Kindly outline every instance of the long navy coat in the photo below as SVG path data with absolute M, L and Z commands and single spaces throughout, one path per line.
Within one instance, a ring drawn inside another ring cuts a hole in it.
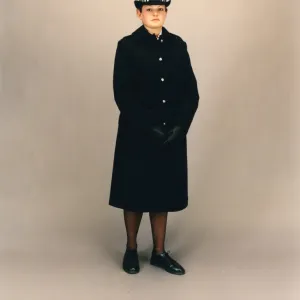
M 188 203 L 187 141 L 186 136 L 176 143 L 163 147 L 148 133 L 152 125 L 159 125 L 167 131 L 175 125 L 181 125 L 187 134 L 198 106 L 199 98 L 197 83 L 192 67 L 186 44 L 179 36 L 171 33 L 163 26 L 162 34 L 158 39 L 142 25 L 130 35 L 124 37 L 118 42 L 114 64 L 113 85 L 115 101 L 120 111 L 114 157 L 109 205 L 119 208 L 139 212 L 163 212 L 180 211 L 187 207 Z

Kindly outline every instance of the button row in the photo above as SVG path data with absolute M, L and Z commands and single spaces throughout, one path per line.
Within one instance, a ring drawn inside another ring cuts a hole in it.
M 159 59 L 159 61 L 162 61 L 163 60 L 161 56 Z M 164 82 L 164 78 L 161 78 L 161 81 Z M 162 100 L 163 103 L 166 103 L 166 100 Z M 166 126 L 166 122 L 163 122 L 163 125 Z M 161 39 L 161 44 L 163 41 L 163 39 Z

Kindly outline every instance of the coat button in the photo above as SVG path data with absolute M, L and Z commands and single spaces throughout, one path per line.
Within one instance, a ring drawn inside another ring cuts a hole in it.
M 162 100 L 163 103 L 166 103 L 166 100 Z
M 166 124 L 164 121 L 163 125 L 165 126 Z
M 161 81 L 164 81 L 164 78 L 161 78 Z
M 160 56 L 159 60 L 162 61 L 162 58 Z
M 163 42 L 163 40 L 160 41 Z

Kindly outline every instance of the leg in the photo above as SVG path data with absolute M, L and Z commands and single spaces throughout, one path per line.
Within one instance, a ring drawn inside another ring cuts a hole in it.
M 150 261 L 150 264 L 154 266 L 159 267 L 172 274 L 177 275 L 185 275 L 185 270 L 179 263 L 169 256 L 169 255 L 165 250 L 165 240 L 166 234 L 167 220 L 168 212 L 163 212 L 161 213 L 149 213 L 150 218 L 152 231 L 153 241 L 153 249 Z
M 127 248 L 132 249 L 136 249 L 137 247 L 137 236 L 139 229 L 143 213 L 137 212 L 133 212 L 124 210 L 124 218 L 127 236 Z
M 153 243 L 153 248 L 156 252 L 157 253 L 163 253 L 165 249 L 165 238 L 166 234 L 167 218 L 168 214 L 167 212 L 163 212 L 161 213 L 150 213 L 149 215 L 151 224 Z
M 139 273 L 140 269 L 138 256 L 137 249 L 137 236 L 141 221 L 143 214 L 144 213 L 133 212 L 124 210 L 124 218 L 127 236 L 127 241 L 126 250 L 123 259 L 123 270 L 128 273 L 131 274 L 135 274 Z

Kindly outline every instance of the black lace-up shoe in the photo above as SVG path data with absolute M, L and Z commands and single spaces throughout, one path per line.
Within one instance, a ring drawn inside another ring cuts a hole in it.
M 177 275 L 184 275 L 185 273 L 185 271 L 183 267 L 177 262 L 169 256 L 169 252 L 170 251 L 157 254 L 153 249 L 150 261 L 150 264 L 154 266 L 159 267 L 172 274 Z
M 123 260 L 123 270 L 129 274 L 135 274 L 139 273 L 140 269 L 138 256 L 137 249 L 130 249 L 126 248 L 126 249 Z

